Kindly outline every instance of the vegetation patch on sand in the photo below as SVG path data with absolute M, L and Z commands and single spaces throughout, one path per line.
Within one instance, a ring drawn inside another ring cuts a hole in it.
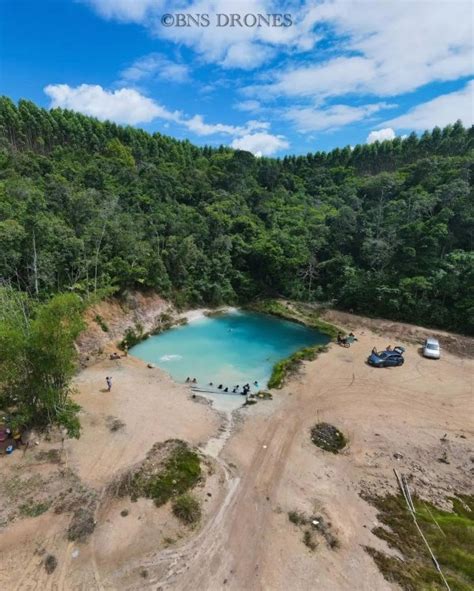
M 198 500 L 193 495 L 186 493 L 173 500 L 172 506 L 173 514 L 184 523 L 187 525 L 193 525 L 199 522 L 201 517 L 201 508 Z
M 126 425 L 125 423 L 116 417 L 115 417 L 111 415 L 106 418 L 106 424 L 110 431 L 112 432 L 116 432 L 124 429 Z
M 317 446 L 326 451 L 337 454 L 347 445 L 347 441 L 344 435 L 334 426 L 324 422 L 313 425 L 311 432 L 311 441 Z
M 17 465 L 11 467 L 10 475 L 0 482 L 0 527 L 20 518 L 35 518 L 50 510 L 57 514 L 72 514 L 66 534 L 68 539 L 72 541 L 85 541 L 95 528 L 95 514 L 98 503 L 98 495 L 96 491 L 84 485 L 75 472 L 67 468 L 61 463 L 60 450 L 54 448 L 47 450 L 41 450 L 34 454 L 27 454 L 23 456 Z
M 71 474 L 71 478 L 74 485 L 69 488 L 59 495 L 54 507 L 55 514 L 72 513 L 72 517 L 67 530 L 67 538 L 71 541 L 84 542 L 94 531 L 96 524 L 95 516 L 99 501 L 97 492 L 84 486 L 74 474 Z
M 330 548 L 334 550 L 340 546 L 339 542 L 331 530 L 331 523 L 325 519 L 322 515 L 307 516 L 304 512 L 292 510 L 294 511 L 289 511 L 288 516 L 289 521 L 303 531 L 303 536 L 302 541 L 312 552 L 318 547 L 318 536 L 322 537 Z
M 130 496 L 132 500 L 142 497 L 151 498 L 157 506 L 163 505 L 170 499 L 184 494 L 198 483 L 202 476 L 201 465 L 199 455 L 189 447 L 186 442 L 176 439 L 171 439 L 161 443 L 156 443 L 148 453 L 144 461 L 133 469 L 120 477 L 117 482 L 112 483 L 109 491 L 118 496 Z
M 373 533 L 387 542 L 390 548 L 397 550 L 401 557 L 388 555 L 369 547 L 366 548 L 387 580 L 399 584 L 405 591 L 418 591 L 424 589 L 432 591 L 445 590 L 445 586 L 431 559 L 427 549 L 416 528 L 402 495 L 368 499 L 379 511 L 377 518 L 384 525 L 374 529 Z M 413 499 L 419 525 L 431 548 L 452 591 L 468 591 L 474 588 L 474 495 L 452 498 L 453 512 L 443 511 L 436 507 L 417 498 Z
M 284 382 L 287 377 L 296 373 L 300 367 L 303 361 L 311 361 L 316 359 L 320 353 L 328 351 L 327 345 L 315 345 L 317 346 L 303 348 L 297 351 L 288 357 L 276 363 L 273 368 L 271 376 L 268 383 L 268 388 L 280 388 L 283 386 Z
M 49 553 L 45 559 L 44 564 L 45 569 L 48 574 L 52 574 L 55 570 L 57 567 L 58 563 L 57 559 L 54 555 L 50 554 Z
M 28 501 L 19 506 L 19 510 L 21 515 L 27 517 L 36 517 L 40 515 L 48 510 L 50 506 L 50 502 L 42 502 Z

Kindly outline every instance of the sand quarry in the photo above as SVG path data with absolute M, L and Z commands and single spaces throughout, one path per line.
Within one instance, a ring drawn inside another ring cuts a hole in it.
M 355 331 L 360 340 L 348 349 L 332 345 L 327 353 L 308 363 L 271 399 L 231 413 L 221 413 L 155 368 L 151 369 L 131 356 L 117 361 L 103 360 L 84 369 L 76 376 L 77 400 L 82 407 L 83 434 L 79 440 L 62 440 L 60 434 L 23 452 L 0 458 L 0 588 L 12 590 L 204 590 L 381 591 L 399 588 L 385 580 L 363 546 L 391 552 L 370 530 L 377 525 L 376 510 L 361 498 L 361 493 L 378 494 L 398 491 L 393 467 L 412 475 L 411 488 L 424 499 L 440 502 L 451 494 L 472 493 L 474 418 L 474 361 L 466 354 L 443 352 L 441 361 L 424 360 L 407 326 L 360 319 L 351 315 L 332 313 L 330 320 Z M 178 437 L 203 451 L 206 479 L 195 491 L 203 506 L 201 525 L 193 530 L 179 523 L 167 505 L 157 508 L 148 499 L 111 498 L 106 489 L 116 476 L 143 459 L 154 443 Z M 300 530 L 288 520 L 288 511 L 318 512 L 328 521 L 339 546 L 333 549 L 322 540 L 312 552 L 303 543 Z M 334 455 L 317 448 L 310 440 L 310 427 L 323 420 L 337 426 L 350 441 L 342 453 Z M 68 541 L 66 532 L 71 521 L 70 498 L 92 509 L 94 529 L 85 541 Z M 406 348 L 404 367 L 375 370 L 364 363 L 370 349 L 403 343 Z M 47 503 L 56 496 L 65 499 L 64 506 L 30 518 L 19 508 L 26 497 Z M 50 574 L 45 568 L 45 556 L 54 555 L 57 565 Z M 104 376 L 113 376 L 113 392 L 104 392 Z M 438 461 L 444 453 L 450 463 Z

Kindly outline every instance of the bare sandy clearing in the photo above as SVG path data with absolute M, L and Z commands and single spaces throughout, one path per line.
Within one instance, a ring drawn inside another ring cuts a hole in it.
M 380 591 L 398 588 L 385 582 L 363 545 L 388 550 L 369 530 L 376 525 L 376 511 L 359 496 L 361 491 L 380 493 L 397 490 L 392 467 L 413 475 L 410 486 L 425 498 L 439 500 L 454 493 L 471 492 L 474 431 L 474 361 L 444 353 L 440 361 L 425 360 L 419 354 L 416 345 L 408 345 L 403 368 L 375 369 L 364 364 L 371 347 L 383 348 L 393 340 L 387 333 L 383 338 L 363 328 L 358 341 L 348 350 L 333 345 L 328 353 L 305 365 L 303 371 L 269 401 L 263 401 L 234 415 L 234 431 L 220 453 L 214 474 L 198 492 L 206 511 L 202 527 L 192 533 L 178 524 L 167 507 L 156 509 L 150 501 L 127 502 L 105 499 L 97 514 L 98 526 L 87 544 L 78 545 L 65 540 L 66 516 L 47 513 L 37 518 L 18 521 L 2 531 L 0 538 L 0 583 L 13 589 L 127 589 L 269 591 L 288 590 Z M 84 370 L 78 378 L 79 401 L 84 408 L 84 433 L 80 440 L 66 442 L 68 463 L 86 484 L 100 490 L 116 473 L 142 459 L 154 442 L 175 436 L 200 445 L 219 433 L 220 417 L 208 406 L 191 400 L 185 387 L 175 384 L 157 369 L 147 369 L 141 362 L 130 358 L 117 362 L 106 361 Z M 325 516 L 341 547 L 332 551 L 321 535 L 314 553 L 303 544 L 301 530 L 287 519 L 292 509 Z M 308 436 L 312 424 L 324 420 L 339 427 L 349 439 L 349 446 L 337 456 L 315 447 Z M 50 576 L 44 570 L 44 549 L 58 558 L 58 567 Z M 2 476 L 8 477 L 14 461 L 20 463 L 20 453 L 0 462 Z M 124 421 L 125 428 L 112 433 L 106 423 L 109 415 Z M 112 393 L 102 392 L 105 374 L 114 376 Z M 119 515 L 124 506 L 131 512 L 125 517 Z

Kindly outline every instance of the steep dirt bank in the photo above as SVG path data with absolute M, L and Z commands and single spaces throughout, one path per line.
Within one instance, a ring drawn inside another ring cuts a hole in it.
M 120 300 L 116 298 L 109 298 L 94 305 L 87 310 L 85 315 L 86 329 L 79 338 L 77 343 L 80 356 L 81 366 L 89 365 L 99 359 L 107 357 L 109 352 L 116 349 L 116 345 L 123 337 L 128 328 L 135 329 L 137 325 L 141 326 L 144 332 L 149 332 L 155 329 L 159 323 L 160 315 L 164 313 L 176 316 L 176 311 L 170 302 L 164 299 L 157 294 L 146 294 L 138 292 L 131 292 Z

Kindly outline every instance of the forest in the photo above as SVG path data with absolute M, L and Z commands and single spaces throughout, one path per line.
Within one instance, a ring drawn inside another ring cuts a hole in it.
M 474 201 L 472 191 L 474 132 L 459 123 L 394 140 L 276 159 L 255 157 L 250 153 L 223 147 L 196 147 L 189 142 L 97 120 L 65 109 L 44 110 L 23 99 L 16 104 L 7 97 L 0 98 L 0 274 L 1 282 L 42 302 L 64 292 L 83 297 L 109 288 L 121 293 L 131 289 L 154 290 L 182 306 L 244 303 L 272 295 L 317 302 L 353 312 L 474 334 Z

